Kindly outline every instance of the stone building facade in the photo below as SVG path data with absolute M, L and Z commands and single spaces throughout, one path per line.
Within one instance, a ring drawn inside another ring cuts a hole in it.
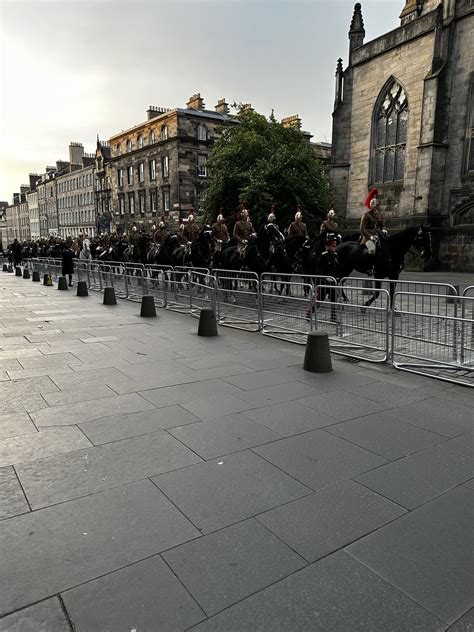
M 438 0 L 407 0 L 400 17 L 400 27 L 372 41 L 364 43 L 365 32 L 360 2 L 356 4 L 349 32 L 349 56 L 347 68 L 343 69 L 342 60 L 337 63 L 331 163 L 331 179 L 334 207 L 339 214 L 345 215 L 349 230 L 358 227 L 368 189 L 374 186 L 379 190 L 381 206 L 391 230 L 395 231 L 410 225 L 423 223 L 432 227 L 433 258 L 428 264 L 433 267 L 463 271 L 474 270 L 474 152 L 473 148 L 474 104 L 474 0 L 447 0 L 441 5 Z
M 30 227 L 30 236 L 32 240 L 36 240 L 40 238 L 40 226 L 39 215 L 38 192 L 35 190 L 27 193 L 27 199 L 28 211 Z
M 135 223 L 147 228 L 163 215 L 176 223 L 191 211 L 199 209 L 202 192 L 202 185 L 207 175 L 206 162 L 219 129 L 222 125 L 235 123 L 224 99 L 220 100 L 214 110 L 207 110 L 199 93 L 189 99 L 186 108 L 176 108 L 172 110 L 149 106 L 146 121 L 110 138 L 107 146 L 99 143 L 96 153 L 97 177 L 104 178 L 105 188 L 98 198 L 108 204 L 112 220 L 112 228 L 122 232 L 128 230 Z

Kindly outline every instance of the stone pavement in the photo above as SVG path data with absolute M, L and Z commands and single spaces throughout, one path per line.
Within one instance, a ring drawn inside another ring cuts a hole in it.
M 104 307 L 98 294 L 83 298 L 0 272 L 0 631 L 5 632 L 54 632 L 283 631 L 363 632 L 466 631 L 474 629 L 474 533 L 473 392 L 467 389 L 378 366 L 334 358 L 333 374 L 313 375 L 302 370 L 303 348 L 255 334 L 221 328 L 219 338 L 198 338 L 195 318 L 161 310 L 157 319 L 140 320 L 138 304 L 121 301 L 114 307 Z

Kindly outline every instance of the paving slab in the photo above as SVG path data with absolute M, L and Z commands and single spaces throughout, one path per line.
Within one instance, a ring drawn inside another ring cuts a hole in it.
M 448 628 L 447 632 L 472 632 L 474 629 L 474 608 L 472 608 L 454 624 Z
M 208 615 L 212 615 L 305 566 L 305 561 L 263 526 L 252 519 L 223 529 L 167 551 L 162 556 Z
M 127 415 L 108 417 L 79 425 L 81 429 L 90 440 L 96 445 L 156 432 L 160 430 L 167 429 L 194 423 L 200 420 L 180 406 L 176 405 L 157 409 L 148 410 Z
M 228 415 L 245 411 L 254 408 L 254 404 L 248 403 L 239 397 L 229 394 L 221 394 L 198 398 L 190 401 L 186 401 L 181 404 L 184 408 L 196 416 L 203 420 L 214 419 Z
M 58 598 L 54 597 L 20 610 L 12 614 L 0 619 L 0 632 L 70 632 L 70 627 Z
M 230 608 L 193 628 L 193 632 L 246 632 L 257 630 L 264 632 L 288 631 L 295 632 L 343 632 L 444 632 L 445 624 L 367 568 L 342 551 L 304 569 Z
M 293 366 L 254 372 L 250 374 L 243 374 L 224 378 L 226 381 L 244 390 L 250 390 L 277 385 L 308 378 L 308 373 L 302 367 L 294 366 Z
M 0 399 L 0 415 L 5 415 L 9 413 L 22 411 L 31 412 L 43 408 L 46 403 L 41 394 L 37 393 L 35 393 L 28 395 L 13 395 Z
M 213 379 L 213 380 L 191 383 L 184 387 L 181 385 L 169 386 L 143 392 L 143 397 L 157 407 L 169 406 L 175 404 L 181 404 L 202 398 L 210 397 L 223 394 L 234 394 L 240 392 L 239 389 L 219 379 Z
M 252 452 L 244 451 L 155 477 L 152 480 L 195 525 L 205 533 L 209 532 L 256 515 L 264 511 L 309 493 L 309 489 Z
M 34 422 L 38 427 L 53 426 L 70 425 L 83 423 L 97 419 L 114 415 L 130 413 L 153 409 L 153 405 L 138 394 L 132 393 L 133 394 L 120 395 L 94 400 L 93 405 L 88 406 L 83 403 L 77 403 L 46 408 L 42 408 L 32 413 L 31 416 Z
M 473 587 L 474 583 L 474 531 L 472 527 L 474 520 L 474 491 L 460 486 L 349 546 L 347 551 L 428 610 L 449 624 L 455 621 L 474 605 Z
M 212 420 L 190 424 L 180 427 L 171 428 L 169 432 L 201 457 L 206 460 L 280 439 L 281 435 L 265 427 L 253 422 L 240 414 L 235 414 Z
M 389 460 L 394 460 L 439 443 L 446 442 L 446 437 L 437 434 L 411 424 L 400 421 L 383 413 L 377 413 L 328 427 L 327 431 L 375 453 Z
M 110 388 L 104 384 L 97 384 L 92 386 L 82 387 L 77 386 L 76 388 L 52 393 L 44 393 L 43 396 L 48 405 L 52 407 L 75 403 L 79 402 L 86 406 L 89 405 L 92 400 L 101 399 L 113 396 L 117 394 Z
M 380 457 L 333 435 L 327 433 L 323 430 L 315 430 L 310 432 L 280 440 L 267 445 L 253 448 L 253 451 L 263 457 L 268 461 L 314 490 L 328 486 L 383 465 L 386 461 Z
M 417 453 L 356 477 L 357 481 L 408 509 L 414 508 L 470 479 L 474 474 L 474 461 L 470 458 L 450 451 L 442 444 Z
M 164 496 L 150 481 L 141 481 L 17 517 L 2 524 L 0 558 L 2 562 L 0 569 L 0 614 L 5 614 L 68 589 L 197 537 L 200 533 Z M 25 556 L 25 546 L 29 548 Z
M 36 432 L 37 430 L 28 413 L 24 412 L 15 412 L 3 414 L 0 414 L 0 439 L 17 436 L 29 433 Z
M 450 451 L 474 458 L 474 431 L 447 441 L 443 444 L 446 450 Z
M 112 379 L 107 382 L 116 393 L 120 394 L 144 391 L 174 385 L 184 385 L 191 382 L 195 382 L 199 379 L 183 372 L 164 371 L 160 374 L 150 371 L 147 376 L 134 379 L 128 378 L 123 376 L 119 379 Z
M 1 520 L 31 511 L 20 484 L 13 467 L 2 467 L 0 470 L 0 520 Z
M 298 382 L 286 382 L 288 383 L 250 390 L 242 391 L 237 394 L 239 398 L 255 407 L 260 407 L 312 396 L 317 396 L 318 390 L 311 385 Z
M 34 461 L 33 463 L 17 465 L 16 470 L 26 495 L 32 507 L 37 508 L 60 502 L 173 470 L 200 462 L 200 458 L 166 432 L 160 431 L 153 434 L 127 439 Z
M 473 430 L 474 422 L 473 408 L 465 406 L 451 399 L 439 397 L 434 397 L 427 400 L 400 406 L 387 412 L 387 414 L 401 420 L 426 429 L 444 436 L 452 438 Z
M 114 632 L 136 630 L 150 631 L 157 630 L 174 632 L 183 631 L 196 623 L 205 619 L 205 615 L 173 573 L 158 555 L 141 561 L 65 592 L 62 595 L 69 616 L 76 632 Z
M 56 392 L 59 390 L 56 384 L 51 380 L 49 376 L 39 376 L 39 377 L 16 380 L 12 380 L 0 383 L 0 397 L 8 397 L 22 395 L 27 395 L 33 393 L 51 393 Z
M 383 411 L 390 407 L 357 395 L 340 390 L 336 390 L 329 392 L 325 392 L 297 400 L 301 403 L 311 408 L 340 421 L 345 421 L 377 412 Z
M 404 509 L 373 492 L 352 481 L 345 481 L 279 507 L 259 515 L 257 519 L 309 562 L 313 562 L 333 552 L 388 523 L 406 513 Z
M 25 463 L 57 454 L 77 450 L 84 448 L 91 447 L 92 445 L 85 435 L 76 427 L 71 426 L 52 429 L 44 429 L 19 436 L 0 440 L 0 467 L 16 464 Z

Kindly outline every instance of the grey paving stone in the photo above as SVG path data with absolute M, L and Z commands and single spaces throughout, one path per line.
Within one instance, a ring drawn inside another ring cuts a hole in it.
M 333 372 L 326 374 L 316 374 L 305 371 L 306 380 L 310 380 L 318 389 L 329 392 L 356 388 L 358 392 L 364 394 L 369 392 L 371 387 L 377 381 L 371 376 L 364 375 L 361 371 L 353 372 L 348 372 L 345 366 L 343 370 L 333 370 Z
M 70 632 L 70 627 L 59 601 L 56 597 L 54 597 L 20 610 L 12 614 L 0 619 L 0 632 Z
M 472 608 L 454 624 L 448 628 L 447 632 L 473 632 L 474 628 L 474 608 Z
M 237 394 L 239 398 L 255 407 L 265 406 L 306 397 L 313 396 L 318 393 L 318 389 L 308 384 L 304 384 L 300 382 L 288 382 L 288 383 L 261 388 L 253 390 L 242 391 Z
M 13 359 L 20 358 L 25 359 L 23 358 L 37 357 L 42 355 L 40 351 L 36 348 L 25 348 L 21 349 L 17 348 L 16 349 L 0 350 L 0 360 Z
M 467 456 L 474 457 L 474 431 L 460 436 L 445 442 L 444 447 L 449 451 L 455 452 Z
M 221 417 L 248 410 L 254 407 L 254 406 L 231 394 L 225 394 L 216 395 L 194 399 L 191 401 L 187 401 L 181 404 L 184 408 L 203 420 L 215 419 Z
M 143 397 L 152 403 L 157 407 L 162 407 L 176 404 L 180 404 L 201 398 L 209 397 L 224 394 L 235 394 L 241 390 L 219 379 L 214 379 L 206 381 L 191 383 L 184 387 L 180 385 L 170 386 L 147 391 L 143 392 Z
M 443 623 L 367 568 L 342 551 L 306 568 L 252 596 L 193 628 L 193 632 L 243 632 L 256 631 L 281 632 L 286 631 L 299 632 L 442 632 L 445 627 Z
M 382 411 L 390 407 L 356 395 L 338 390 L 330 392 L 323 393 L 308 397 L 299 400 L 299 402 L 311 408 L 336 419 L 343 421 Z
M 327 431 L 375 453 L 389 460 L 393 460 L 421 450 L 432 445 L 446 441 L 445 437 L 420 428 L 411 424 L 400 421 L 383 413 L 377 413 L 331 426 Z
M 169 432 L 204 459 L 209 459 L 280 439 L 281 435 L 250 420 L 240 414 L 236 414 L 216 419 L 187 425 L 170 429 Z
M 470 479 L 474 474 L 474 461 L 465 456 L 451 452 L 441 444 L 384 466 L 356 477 L 357 481 L 408 509 L 412 509 Z
M 161 374 L 151 374 L 145 377 L 133 379 L 122 376 L 122 378 L 117 380 L 108 380 L 108 383 L 116 393 L 120 394 L 143 391 L 174 385 L 184 385 L 192 382 L 196 382 L 198 378 L 194 377 L 189 374 L 182 372 L 178 373 L 169 371 Z
M 17 473 L 30 503 L 35 508 L 42 507 L 152 476 L 200 462 L 200 458 L 166 432 L 160 431 L 155 433 L 89 448 L 35 461 L 29 464 L 21 464 L 16 467 Z
M 279 507 L 257 516 L 258 520 L 307 560 L 312 563 L 404 514 L 404 509 L 352 481 L 345 481 Z
M 42 368 L 48 368 L 50 367 L 54 369 L 61 365 L 66 365 L 70 363 L 77 362 L 77 358 L 72 353 L 55 353 L 50 355 L 45 355 L 41 354 L 40 356 L 24 358 L 20 358 L 19 361 L 25 370 L 28 370 Z
M 0 614 L 5 614 L 57 593 L 68 589 L 197 537 L 199 533 L 183 515 L 178 511 L 150 481 L 141 481 L 14 518 L 5 522 L 2 527 L 0 578 Z M 25 546 L 29 552 L 25 556 Z
M 191 369 L 197 370 L 210 368 L 223 367 L 227 365 L 236 364 L 234 356 L 237 353 L 232 354 L 228 348 L 225 353 L 217 353 L 204 355 L 200 354 L 196 357 L 189 357 L 179 360 L 179 363 Z
M 67 591 L 62 596 L 67 610 L 76 632 L 114 632 L 135 630 L 140 631 L 183 631 L 196 623 L 205 619 L 205 615 L 176 577 L 158 555 L 147 559 Z
M 109 417 L 79 425 L 81 429 L 89 438 L 96 445 L 156 432 L 160 430 L 197 422 L 198 418 L 179 406 L 171 406 L 162 408 L 144 411 L 116 417 Z
M 244 416 L 256 421 L 274 430 L 284 436 L 292 436 L 296 434 L 338 423 L 336 419 L 327 416 L 317 411 L 311 409 L 297 402 L 290 401 L 262 407 L 247 411 L 243 413 Z
M 15 371 L 23 369 L 22 365 L 20 364 L 18 360 L 14 359 L 0 359 L 0 370 L 7 371 L 8 374 L 10 374 L 10 371 Z
M 44 408 L 45 401 L 39 393 L 34 393 L 29 395 L 13 395 L 0 399 L 0 415 L 5 415 L 9 413 L 23 411 L 30 412 Z
M 250 374 L 237 375 L 230 377 L 226 377 L 226 381 L 244 390 L 250 390 L 282 384 L 307 378 L 308 374 L 304 371 L 302 367 L 284 367 L 280 368 L 262 371 L 254 372 Z
M 55 369 L 50 366 L 31 369 L 24 369 L 19 365 L 17 370 L 9 370 L 8 373 L 12 380 L 21 380 L 45 376 L 53 379 L 57 376 L 62 377 L 65 375 L 73 375 L 74 373 L 70 367 L 66 365 L 61 365 Z
M 408 514 L 348 547 L 348 552 L 374 570 L 392 584 L 447 623 L 453 623 L 473 605 L 474 565 L 474 531 L 472 527 L 474 520 L 474 492 L 461 486 Z
M 130 413 L 153 409 L 153 405 L 137 394 L 133 394 L 119 395 L 102 399 L 94 400 L 93 405 L 88 406 L 83 403 L 78 403 L 47 408 L 43 408 L 32 413 L 31 416 L 34 422 L 38 427 L 47 426 L 55 426 L 79 424 L 114 415 Z
M 253 453 L 245 451 L 158 476 L 152 479 L 198 528 L 206 533 L 250 517 L 288 501 L 308 494 L 310 490 Z
M 24 435 L 0 440 L 0 467 L 16 464 L 24 463 L 54 455 L 59 453 L 63 453 L 90 447 L 92 444 L 77 427 L 63 427 L 65 428 L 44 429 L 39 432 L 35 431 Z
M 0 469 L 0 520 L 31 511 L 29 507 L 13 467 L 4 467 Z
M 402 404 L 424 400 L 436 395 L 438 391 L 434 386 L 426 386 L 422 388 L 410 389 L 399 385 L 395 386 L 391 384 L 382 381 L 365 386 L 363 390 L 364 397 L 373 401 L 392 406 L 398 406 Z M 351 387 L 346 389 L 349 392 L 359 395 L 362 390 L 358 387 Z
M 305 566 L 306 562 L 260 524 L 252 519 L 226 528 L 175 548 L 162 554 L 166 561 L 208 615 L 212 615 L 236 602 Z
M 470 479 L 464 483 L 464 485 L 472 489 L 474 489 L 474 478 L 472 478 Z
M 98 385 L 107 384 L 115 379 L 120 380 L 125 379 L 124 375 L 118 369 L 110 368 L 105 371 L 104 369 L 87 370 L 85 371 L 75 372 L 70 369 L 66 374 L 56 374 L 52 376 L 53 382 L 62 390 L 76 389 L 77 387 L 86 388 Z
M 219 367 L 196 370 L 189 369 L 189 374 L 198 379 L 199 380 L 207 380 L 216 378 L 220 378 L 247 373 L 251 373 L 254 374 L 254 370 L 239 364 L 231 364 L 223 367 Z
M 110 388 L 103 384 L 94 385 L 94 386 L 82 387 L 78 387 L 54 393 L 45 393 L 43 396 L 48 405 L 52 407 L 79 402 L 85 405 L 89 405 L 89 401 L 113 396 L 117 394 Z
M 36 432 L 36 428 L 28 414 L 27 412 L 16 412 L 4 414 L 0 414 L 0 439 Z
M 0 397 L 6 397 L 22 395 L 27 395 L 33 393 L 51 393 L 56 392 L 59 390 L 56 384 L 47 376 L 40 376 L 33 378 L 29 378 L 18 380 L 12 380 L 0 384 Z
M 377 467 L 385 463 L 384 459 L 376 455 L 325 432 L 323 429 L 280 440 L 267 445 L 254 448 L 253 451 L 260 455 L 298 480 L 315 490 L 331 485 Z
M 474 420 L 473 409 L 469 408 L 450 399 L 438 397 L 434 397 L 427 400 L 400 406 L 391 410 L 387 414 L 401 420 L 451 438 L 467 432 L 473 430 Z
M 7 381 L 9 381 L 10 378 L 9 377 L 7 371 L 3 370 L 0 370 L 0 382 Z

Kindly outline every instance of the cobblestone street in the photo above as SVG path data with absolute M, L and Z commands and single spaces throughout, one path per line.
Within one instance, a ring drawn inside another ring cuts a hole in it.
M 396 370 L 384 364 L 354 363 L 333 355 L 333 373 L 316 375 L 302 370 L 304 347 L 257 334 L 220 326 L 218 338 L 197 337 L 197 319 L 160 309 L 156 319 L 140 319 L 138 303 L 119 300 L 117 306 L 104 306 L 98 291 L 79 299 L 75 286 L 64 292 L 0 272 L 0 632 L 250 632 L 254 630 L 300 632 L 466 632 L 474 627 L 474 434 L 474 390 Z M 467 274 L 450 279 L 463 287 L 472 284 Z

